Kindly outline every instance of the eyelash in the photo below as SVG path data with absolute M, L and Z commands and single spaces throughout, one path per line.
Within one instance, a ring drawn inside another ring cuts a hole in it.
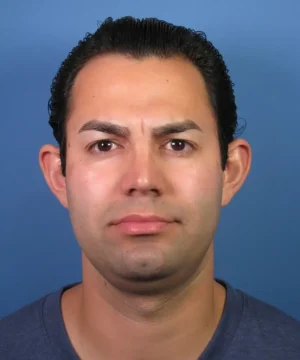
M 168 141 L 166 144 L 169 144 L 173 142 L 182 142 L 190 148 L 189 150 L 185 149 L 181 151 L 169 150 L 175 153 L 176 155 L 180 156 L 194 149 L 195 149 L 195 145 L 189 141 L 183 139 L 179 139 L 175 138 Z M 101 143 L 110 143 L 114 145 L 118 145 L 115 142 L 109 139 L 103 139 L 95 142 L 88 146 L 88 150 L 94 152 L 98 153 L 96 154 L 110 152 L 111 150 L 106 151 L 102 151 L 95 148 Z

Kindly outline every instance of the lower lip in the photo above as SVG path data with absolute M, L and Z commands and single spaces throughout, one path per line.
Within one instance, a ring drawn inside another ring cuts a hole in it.
M 125 234 L 130 235 L 146 235 L 157 234 L 164 230 L 171 223 L 165 222 L 156 221 L 154 222 L 122 222 L 118 224 L 114 225 L 118 230 Z

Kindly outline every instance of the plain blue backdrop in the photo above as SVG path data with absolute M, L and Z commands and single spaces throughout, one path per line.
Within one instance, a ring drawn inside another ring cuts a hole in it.
M 253 166 L 246 184 L 230 205 L 222 211 L 221 221 L 216 236 L 216 276 L 224 279 L 247 292 L 280 308 L 300 320 L 300 267 L 299 192 L 300 170 L 299 164 L 300 106 L 300 0 L 209 0 L 161 1 L 48 0 L 0 0 L 0 86 L 1 152 L 0 189 L 1 193 L 0 218 L 0 317 L 67 283 L 81 280 L 80 251 L 73 234 L 67 213 L 49 191 L 41 174 L 38 163 L 38 152 L 41 145 L 48 142 L 55 143 L 48 123 L 47 105 L 51 81 L 61 62 L 86 32 L 95 30 L 98 22 L 110 15 L 114 18 L 126 15 L 141 17 L 157 17 L 206 32 L 208 37 L 222 53 L 229 67 L 235 86 L 239 118 L 247 120 L 247 128 L 243 135 L 253 147 Z

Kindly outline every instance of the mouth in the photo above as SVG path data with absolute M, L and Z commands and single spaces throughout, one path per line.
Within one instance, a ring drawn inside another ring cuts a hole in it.
M 112 223 L 112 226 L 122 233 L 128 235 L 153 235 L 158 234 L 165 230 L 166 228 L 175 223 L 175 221 L 170 219 L 165 218 L 154 215 L 146 215 L 134 214 L 125 217 L 121 219 L 117 220 Z

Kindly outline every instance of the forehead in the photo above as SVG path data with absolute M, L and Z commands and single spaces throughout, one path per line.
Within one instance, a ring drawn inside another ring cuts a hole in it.
M 138 117 L 154 122 L 158 119 L 167 121 L 185 118 L 212 118 L 213 114 L 203 78 L 197 68 L 188 61 L 181 58 L 174 58 L 162 59 L 155 57 L 150 57 L 142 59 L 136 59 L 119 55 L 103 55 L 89 61 L 78 74 L 73 85 L 70 104 L 70 118 L 74 118 L 71 123 L 81 123 L 89 119 L 105 117 L 128 121 Z

